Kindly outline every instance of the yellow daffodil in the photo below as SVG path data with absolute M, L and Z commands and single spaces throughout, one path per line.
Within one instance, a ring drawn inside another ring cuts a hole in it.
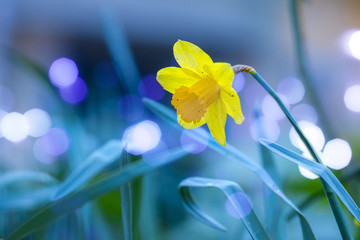
M 199 127 L 206 123 L 212 135 L 217 142 L 222 145 L 226 145 L 225 125 L 228 113 L 234 119 L 237 124 L 241 124 L 244 119 L 242 112 L 239 98 L 236 91 L 232 87 L 234 76 L 234 70 L 230 64 L 218 62 L 214 63 L 210 57 L 197 46 L 189 42 L 179 40 L 174 45 L 173 49 L 175 58 L 180 67 L 167 67 L 158 71 L 157 76 L 157 80 L 165 90 L 173 94 L 171 103 L 177 111 L 178 121 L 181 126 L 187 129 L 191 129 Z

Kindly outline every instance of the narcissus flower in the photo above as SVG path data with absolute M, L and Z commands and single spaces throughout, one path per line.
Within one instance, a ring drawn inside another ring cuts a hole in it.
M 191 129 L 199 127 L 206 123 L 212 135 L 217 142 L 222 145 L 226 145 L 225 125 L 228 113 L 234 119 L 237 124 L 241 124 L 244 119 L 242 112 L 239 98 L 236 91 L 231 87 L 234 79 L 234 70 L 230 64 L 218 62 L 214 63 L 210 57 L 197 46 L 189 42 L 179 40 L 174 45 L 173 49 L 175 58 L 180 67 L 167 67 L 158 71 L 157 76 L 157 80 L 165 90 L 173 94 L 171 103 L 177 111 L 177 118 L 180 125 L 187 129 Z

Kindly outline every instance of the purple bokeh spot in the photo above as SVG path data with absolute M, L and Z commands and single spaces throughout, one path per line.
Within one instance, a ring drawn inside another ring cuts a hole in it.
M 41 138 L 35 141 L 33 148 L 33 152 L 35 157 L 38 161 L 43 163 L 46 164 L 50 164 L 54 163 L 57 159 L 57 157 L 55 156 L 50 155 L 44 148 Z
M 241 192 L 237 192 L 230 195 L 230 196 L 226 201 L 225 206 L 227 213 L 231 216 L 238 219 L 243 218 L 249 215 L 253 209 L 250 198 L 247 194 Z
M 234 88 L 236 92 L 240 92 L 243 88 L 245 84 L 245 78 L 243 74 L 244 73 L 239 73 L 235 75 L 233 83 L 233 88 Z
M 202 128 L 198 128 L 196 129 L 188 130 L 184 130 L 181 135 L 180 138 L 180 142 L 185 151 L 186 151 L 193 154 L 197 154 L 204 151 L 206 148 L 208 144 L 208 140 L 209 140 L 207 132 Z M 204 136 L 205 139 L 206 137 L 206 141 L 202 142 L 200 142 L 191 137 L 191 136 L 187 133 L 191 131 L 195 131 L 200 135 Z
M 121 118 L 129 122 L 132 122 L 138 120 L 142 117 L 144 110 L 144 106 L 141 100 L 138 96 L 130 94 L 128 94 L 120 98 L 118 105 L 118 112 Z
M 103 88 L 109 88 L 114 86 L 118 84 L 118 80 L 116 72 L 114 66 L 109 62 L 104 61 L 97 64 L 93 72 L 93 77 L 96 85 Z
M 49 77 L 52 84 L 57 87 L 67 87 L 73 84 L 76 80 L 78 76 L 78 69 L 75 62 L 73 60 L 66 58 L 59 58 L 52 63 L 49 70 Z
M 164 94 L 164 90 L 161 85 L 157 82 L 156 77 L 155 75 L 151 74 L 146 76 L 141 80 L 141 81 L 139 85 L 138 90 L 140 94 L 142 97 L 146 97 L 155 100 L 160 100 L 163 96 Z
M 73 84 L 69 86 L 64 88 L 60 88 L 59 91 L 61 96 L 64 101 L 70 104 L 77 104 L 83 101 L 85 98 L 87 94 L 87 88 L 86 84 L 83 79 L 79 78 L 77 78 L 77 79 Z
M 52 156 L 58 156 L 64 153 L 68 150 L 69 144 L 69 139 L 65 131 L 59 128 L 53 128 L 48 131 L 48 133 L 41 137 L 40 140 L 41 145 L 46 153 Z

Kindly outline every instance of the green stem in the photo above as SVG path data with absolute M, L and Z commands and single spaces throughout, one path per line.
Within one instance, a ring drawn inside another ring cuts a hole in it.
M 299 12 L 299 0 L 289 0 L 291 21 L 294 38 L 297 61 L 300 74 L 303 81 L 309 97 L 312 103 L 318 111 L 320 125 L 326 130 L 325 133 L 329 135 L 326 137 L 333 138 L 335 136 L 330 126 L 326 120 L 326 115 L 320 103 L 319 95 L 316 93 L 316 89 L 315 82 L 310 72 L 308 64 L 308 59 L 304 43 L 304 38 L 302 32 L 300 19 Z
M 263 78 L 256 72 L 254 68 L 247 66 L 241 65 L 233 66 L 235 73 L 240 72 L 246 72 L 252 75 L 253 78 L 271 95 L 285 114 L 288 119 L 307 148 L 311 155 L 315 161 L 322 164 L 321 160 L 303 133 L 298 124 L 287 108 L 283 102 L 277 94 Z M 337 197 L 330 187 L 328 186 L 326 182 L 320 179 L 322 183 L 324 190 L 328 200 L 337 223 L 341 234 L 343 239 L 353 239 L 351 235 L 350 231 L 346 223 L 339 201 Z
M 128 240 L 133 240 L 132 227 L 132 188 L 130 180 L 129 182 L 120 186 L 121 202 L 121 206 L 122 228 L 123 239 Z M 121 168 L 126 168 L 129 164 L 130 162 L 128 153 L 126 153 L 125 157 L 120 159 L 121 163 L 120 161 Z

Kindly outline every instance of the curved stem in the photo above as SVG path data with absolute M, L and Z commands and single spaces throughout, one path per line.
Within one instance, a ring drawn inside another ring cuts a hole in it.
M 299 0 L 289 0 L 291 21 L 294 38 L 295 47 L 299 72 L 303 81 L 308 94 L 310 100 L 317 110 L 319 114 L 319 121 L 322 126 L 325 130 L 325 134 L 327 134 L 329 138 L 334 138 L 335 134 L 333 133 L 332 129 L 329 124 L 326 120 L 326 116 L 325 112 L 320 103 L 320 99 L 316 93 L 316 89 L 315 82 L 310 72 L 308 64 L 308 59 L 305 48 L 304 39 L 302 32 L 300 19 L 299 12 Z
M 233 68 L 235 73 L 241 72 L 245 72 L 251 74 L 254 79 L 270 94 L 277 103 L 284 113 L 307 148 L 311 155 L 315 161 L 322 164 L 321 160 L 316 152 L 310 143 L 307 139 L 294 118 L 283 102 L 278 95 L 262 77 L 256 72 L 254 68 L 244 65 L 234 65 Z M 350 231 L 347 225 L 338 199 L 336 195 L 332 190 L 327 184 L 326 182 L 320 179 L 322 183 L 324 191 L 326 195 L 339 228 L 343 239 L 353 239 L 351 235 Z

